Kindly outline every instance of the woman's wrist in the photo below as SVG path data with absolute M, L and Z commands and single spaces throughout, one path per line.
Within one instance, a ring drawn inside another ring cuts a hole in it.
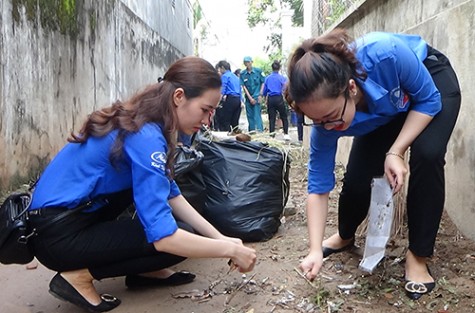
M 386 157 L 389 156 L 396 156 L 400 158 L 404 161 L 405 160 L 404 155 L 393 151 L 390 151 L 386 152 Z
M 223 252 L 222 257 L 227 258 L 232 258 L 236 256 L 237 252 L 237 246 L 235 243 L 222 239 L 221 241 L 224 245 L 222 250 Z

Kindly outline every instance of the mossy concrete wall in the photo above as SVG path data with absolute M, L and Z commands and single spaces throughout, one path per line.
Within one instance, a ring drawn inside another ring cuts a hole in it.
M 474 129 L 475 121 L 475 111 L 472 104 L 475 97 L 475 89 L 473 85 L 475 78 L 474 64 L 475 56 L 475 0 L 433 0 L 429 1 L 417 0 L 363 0 L 356 2 L 343 18 L 332 27 L 345 27 L 356 37 L 370 31 L 385 31 L 416 34 L 421 35 L 428 43 L 448 56 L 458 76 L 462 92 L 462 108 L 454 132 L 449 143 L 446 158 L 446 201 L 445 206 L 451 218 L 462 233 L 475 241 L 475 133 Z M 338 155 L 339 161 L 346 163 L 351 140 L 341 140 Z
M 86 0 L 1 0 L 0 5 L 0 193 L 4 193 L 35 177 L 64 144 L 70 132 L 79 128 L 87 114 L 118 99 L 124 99 L 147 84 L 155 82 L 171 63 L 180 57 L 192 54 L 191 29 L 187 22 L 193 18 L 189 0 L 165 1 L 144 0 L 136 2 L 115 0 L 100 1 Z M 168 26 L 162 30 L 155 20 L 159 20 Z

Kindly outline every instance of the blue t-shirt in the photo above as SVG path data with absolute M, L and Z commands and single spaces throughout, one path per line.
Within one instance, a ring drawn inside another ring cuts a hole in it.
M 273 96 L 282 95 L 287 79 L 282 75 L 277 72 L 273 72 L 265 78 L 264 86 L 263 91 L 263 96 Z
M 167 200 L 180 195 L 180 191 L 175 182 L 167 177 L 165 165 L 166 161 L 167 145 L 160 126 L 154 123 L 144 125 L 138 132 L 126 136 L 124 141 L 122 158 L 112 164 L 109 158 L 111 149 L 117 136 L 118 131 L 113 131 L 102 137 L 90 137 L 84 144 L 68 143 L 54 158 L 42 174 L 35 188 L 32 201 L 32 209 L 55 206 L 73 208 L 84 202 L 101 198 L 101 196 L 133 188 L 134 201 L 138 216 L 144 228 L 148 242 L 153 242 L 173 234 L 178 228 Z M 105 204 L 101 201 L 94 201 L 94 205 L 91 210 L 96 210 Z
M 434 117 L 441 109 L 441 101 L 440 94 L 423 62 L 427 55 L 427 44 L 420 36 L 412 35 L 374 32 L 366 35 L 355 42 L 357 49 L 356 56 L 368 74 L 367 80 L 356 79 L 360 88 L 364 90 L 365 98 L 368 108 L 368 112 L 361 112 L 357 111 L 350 127 L 346 131 L 327 130 L 321 127 L 313 127 L 310 140 L 310 159 L 308 167 L 308 193 L 322 194 L 331 191 L 335 185 L 334 167 L 338 138 L 345 136 L 357 136 L 366 134 L 383 125 L 387 124 L 399 114 L 412 110 Z
M 240 97 L 241 95 L 241 89 L 240 80 L 235 74 L 228 70 L 226 72 L 221 75 L 221 80 L 222 84 L 221 93 L 223 95 L 235 96 Z

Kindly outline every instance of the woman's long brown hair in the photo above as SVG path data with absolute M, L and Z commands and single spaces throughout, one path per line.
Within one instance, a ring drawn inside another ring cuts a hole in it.
M 102 137 L 114 130 L 118 130 L 118 135 L 111 151 L 110 158 L 112 163 L 120 158 L 122 154 L 124 139 L 128 134 L 139 131 L 144 124 L 149 123 L 161 124 L 168 148 L 166 166 L 172 178 L 173 174 L 173 165 L 176 146 L 178 127 L 178 120 L 173 99 L 173 94 L 177 88 L 183 88 L 185 96 L 188 100 L 200 96 L 209 89 L 216 89 L 221 87 L 221 80 L 217 72 L 211 64 L 205 60 L 197 57 L 185 57 L 172 64 L 160 82 L 145 87 L 142 91 L 137 93 L 124 102 L 117 101 L 111 106 L 92 112 L 88 117 L 77 134 L 72 132 L 68 141 L 74 143 L 85 143 L 89 137 Z
M 355 55 L 355 46 L 352 39 L 344 29 L 335 29 L 328 33 L 319 37 L 305 40 L 294 52 L 291 57 L 288 66 L 288 73 L 289 81 L 285 93 L 286 99 L 299 113 L 298 104 L 318 95 L 321 98 L 336 98 L 347 88 L 348 82 L 351 77 L 366 78 L 366 74 L 360 64 Z

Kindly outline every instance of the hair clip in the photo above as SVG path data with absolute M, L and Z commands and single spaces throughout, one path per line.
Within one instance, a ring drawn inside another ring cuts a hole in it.
M 159 76 L 157 80 L 158 82 L 159 83 L 160 83 L 164 80 L 161 76 L 160 77 Z

